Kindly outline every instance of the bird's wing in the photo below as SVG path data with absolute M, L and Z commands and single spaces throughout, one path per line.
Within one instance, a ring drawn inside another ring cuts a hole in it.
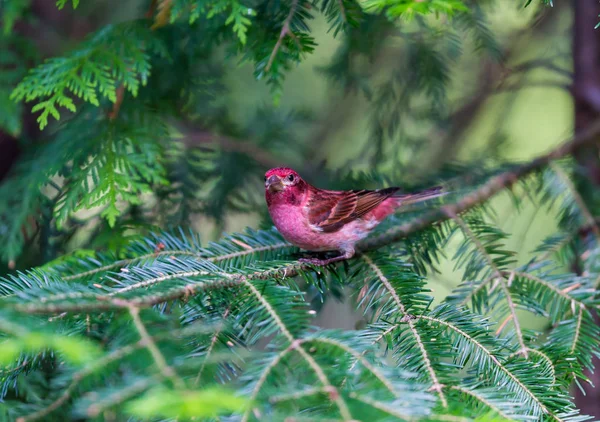
M 345 224 L 363 216 L 376 207 L 388 198 L 398 191 L 398 187 L 378 190 L 331 191 L 312 189 L 306 206 L 309 222 L 316 230 L 330 232 L 339 230 Z

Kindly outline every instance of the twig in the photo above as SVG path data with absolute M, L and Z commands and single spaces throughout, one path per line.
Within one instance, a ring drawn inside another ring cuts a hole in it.
M 565 172 L 557 165 L 551 162 L 550 168 L 565 185 L 571 194 L 585 220 L 585 226 L 590 228 L 593 232 L 596 238 L 600 241 L 600 230 L 595 219 L 578 190 Z
M 290 31 L 289 26 L 297 8 L 298 0 L 293 0 L 292 5 L 291 3 L 290 11 L 284 22 L 281 30 L 280 35 L 266 65 L 265 70 L 267 72 L 269 71 L 278 52 L 281 47 L 284 38 L 288 35 L 295 39 L 295 35 Z
M 595 121 L 589 128 L 553 150 L 529 162 L 502 173 L 494 177 L 478 189 L 464 197 L 456 203 L 444 206 L 439 210 L 429 212 L 410 222 L 394 228 L 383 234 L 370 238 L 360 244 L 361 251 L 376 249 L 398 241 L 407 235 L 425 228 L 432 224 L 446 220 L 449 215 L 457 215 L 470 209 L 482 203 L 503 189 L 511 186 L 521 178 L 546 166 L 553 161 L 568 155 L 582 147 L 597 140 L 600 135 L 600 121 Z
M 113 121 L 117 117 L 123 101 L 125 90 L 124 85 L 121 85 L 117 88 L 116 93 L 116 100 L 111 111 L 108 114 L 109 119 Z
M 506 367 L 498 359 L 494 354 L 479 341 L 455 325 L 447 321 L 437 318 L 424 315 L 420 315 L 419 318 L 437 323 L 444 326 L 460 335 L 461 336 L 471 342 L 484 353 L 488 356 L 488 357 L 497 367 L 522 388 L 525 393 L 532 398 L 545 414 L 549 414 L 556 419 L 559 420 L 538 398 L 529 388 Z
M 391 229 L 381 235 L 370 238 L 358 245 L 360 251 L 374 250 L 399 241 L 408 235 L 436 223 L 447 220 L 451 216 L 465 212 L 485 201 L 503 189 L 511 186 L 521 178 L 548 165 L 552 161 L 563 157 L 596 140 L 600 133 L 600 120 L 580 134 L 548 153 L 496 176 L 479 188 L 455 203 L 443 206 L 440 210 L 431 211 L 410 222 Z M 100 311 L 126 308 L 131 305 L 138 307 L 147 307 L 211 289 L 220 289 L 237 286 L 247 280 L 260 279 L 264 280 L 269 279 L 296 276 L 300 271 L 312 269 L 312 265 L 298 262 L 294 262 L 272 269 L 257 271 L 248 275 L 231 275 L 227 278 L 193 283 L 172 288 L 163 293 L 131 299 L 129 301 L 105 295 L 95 295 L 96 303 L 79 303 L 55 304 L 36 301 L 26 304 L 15 304 L 15 308 L 23 312 L 43 314 L 78 311 Z M 178 278 L 178 273 L 173 273 L 167 278 L 172 279 Z
M 517 339 L 521 348 L 520 353 L 526 358 L 528 358 L 527 348 L 524 342 L 524 338 L 516 312 L 516 307 L 513 301 L 509 288 L 515 276 L 515 272 L 511 272 L 508 281 L 503 278 L 500 280 L 500 284 L 505 296 L 510 312 L 517 337 Z
M 347 23 L 347 20 L 345 8 L 343 2 L 343 0 L 338 0 L 338 3 L 342 20 L 345 23 Z
M 508 420 L 511 420 L 511 418 L 503 413 L 499 408 L 480 395 L 476 392 L 467 388 L 459 386 L 451 386 L 450 389 L 458 391 L 464 394 L 472 397 L 479 401 L 494 411 L 500 416 Z
M 149 334 L 139 316 L 139 308 L 133 306 L 129 308 L 130 315 L 131 315 L 135 326 L 140 336 L 142 341 L 152 356 L 157 366 L 164 377 L 170 379 L 175 386 L 180 389 L 184 389 L 185 387 L 183 380 L 178 377 L 173 368 L 169 366 L 165 358 L 152 338 Z
M 398 308 L 398 309 L 408 321 L 408 325 L 418 347 L 432 382 L 432 390 L 436 391 L 438 394 L 442 403 L 443 407 L 447 408 L 448 404 L 447 400 L 442 390 L 443 385 L 440 383 L 432 364 L 427 351 L 424 345 L 420 334 L 414 325 L 414 321 L 410 318 L 406 309 L 398 294 L 378 266 L 374 263 L 372 259 L 365 255 L 361 256 L 375 273 L 381 282 L 392 297 Z
M 206 354 L 196 377 L 194 381 L 194 386 L 196 386 L 200 380 L 208 359 L 216 344 L 220 335 L 221 335 L 222 329 L 218 328 L 215 332 L 212 337 L 211 342 L 206 352 Z M 222 319 L 225 320 L 230 312 L 230 306 L 228 306 L 222 315 Z

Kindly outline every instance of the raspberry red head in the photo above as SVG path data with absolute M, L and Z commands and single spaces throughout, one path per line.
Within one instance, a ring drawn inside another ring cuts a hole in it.
M 290 168 L 284 167 L 274 168 L 266 172 L 265 177 L 265 194 L 268 205 L 275 201 L 282 203 L 297 203 L 302 200 L 303 194 L 306 189 L 306 184 L 298 174 L 297 172 Z
M 267 180 L 270 176 L 275 175 L 281 178 L 283 178 L 287 177 L 291 174 L 295 177 L 299 177 L 298 173 L 294 170 L 290 168 L 284 167 L 280 167 L 278 168 L 274 168 L 267 171 L 265 175 L 265 177 Z

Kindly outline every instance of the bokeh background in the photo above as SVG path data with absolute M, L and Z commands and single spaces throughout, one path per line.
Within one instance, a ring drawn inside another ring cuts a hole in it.
M 206 146 L 225 153 L 202 159 L 207 169 L 213 161 L 216 176 L 201 187 L 197 201 L 204 206 L 192 213 L 190 223 L 206 240 L 217 239 L 222 233 L 269 225 L 262 200 L 262 176 L 269 166 L 278 164 L 294 167 L 312 183 L 323 188 L 351 187 L 350 179 L 339 180 L 349 171 L 382 172 L 393 182 L 412 187 L 432 182 L 450 163 L 462 163 L 467 170 L 505 162 L 528 161 L 572 136 L 577 122 L 577 107 L 589 110 L 574 93 L 587 90 L 578 62 L 600 66 L 599 36 L 593 29 L 600 11 L 599 2 L 555 0 L 553 7 L 534 1 L 525 8 L 524 1 L 474 1 L 480 21 L 471 24 L 451 22 L 444 16 L 418 17 L 385 26 L 386 17 L 372 18 L 372 39 L 363 40 L 330 31 L 331 24 L 318 12 L 309 24 L 316 43 L 315 50 L 287 72 L 283 83 L 274 89 L 257 76 L 255 64 L 225 46 L 214 49 L 204 62 L 191 63 L 203 72 L 210 62 L 215 85 L 210 84 L 210 122 L 202 118 L 205 111 L 200 105 L 195 112 L 200 118 L 172 119 L 174 129 L 187 146 Z M 15 31 L 35 44 L 40 55 L 27 63 L 31 66 L 42 58 L 61 55 L 78 45 L 85 36 L 103 26 L 141 17 L 148 6 L 148 1 L 81 1 L 79 8 L 58 10 L 51 0 L 31 0 L 29 14 L 15 24 Z M 511 235 L 506 246 L 518 253 L 519 263 L 526 263 L 535 247 L 557 229 L 556 210 L 539 208 L 527 201 L 517 210 L 508 194 L 500 194 L 491 201 L 496 225 Z M 16 111 L 8 96 L 15 83 L 8 82 L 0 89 L 0 174 L 8 184 L 16 162 L 51 138 L 52 127 L 41 133 L 27 106 Z M 28 238 L 21 254 L 3 261 L 0 274 L 42 263 L 80 247 L 102 249 L 115 244 L 114 236 L 133 238 L 146 229 L 129 225 L 101 228 L 94 221 L 48 253 L 43 243 Z M 450 258 L 460 240 L 457 235 L 446 249 L 448 257 L 441 260 L 428 282 L 437 301 L 446 296 L 462 279 Z M 354 328 L 362 321 L 350 300 L 329 301 L 317 319 L 323 327 Z M 242 150 L 255 159 L 247 170 L 232 157 Z M 547 321 L 529 316 L 524 321 L 532 328 L 543 329 Z M 143 206 L 150 207 L 157 200 L 149 193 Z M 225 199 L 217 203 L 206 198 L 221 193 Z M 239 205 L 226 198 L 241 196 Z M 452 25 L 457 31 L 446 31 Z

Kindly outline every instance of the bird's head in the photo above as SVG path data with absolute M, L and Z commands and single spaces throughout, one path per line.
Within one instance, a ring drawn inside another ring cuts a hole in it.
M 307 186 L 306 182 L 293 169 L 281 167 L 282 168 L 274 168 L 266 172 L 265 177 L 265 196 L 269 205 L 274 201 L 295 204 L 300 203 Z

